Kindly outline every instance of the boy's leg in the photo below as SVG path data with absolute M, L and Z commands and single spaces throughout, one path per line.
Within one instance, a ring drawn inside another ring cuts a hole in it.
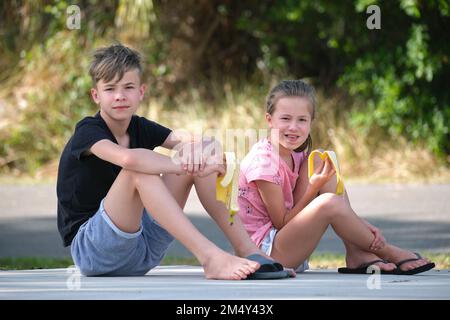
M 142 216 L 142 207 L 146 208 L 160 225 L 161 225 L 195 255 L 204 268 L 206 277 L 214 279 L 241 279 L 256 271 L 260 267 L 257 263 L 228 254 L 216 246 L 198 231 L 184 214 L 177 202 L 171 194 L 160 177 L 156 175 L 149 175 L 122 169 L 106 197 L 104 203 L 105 209 L 109 217 L 116 226 L 123 231 L 130 232 L 139 230 Z
M 234 217 L 234 222 L 231 226 L 228 220 L 229 216 L 229 212 L 224 204 L 220 201 L 216 200 L 216 184 L 217 174 L 212 174 L 205 177 L 182 176 L 172 175 L 164 175 L 164 181 L 180 205 L 184 207 L 185 203 L 190 191 L 192 183 L 194 183 L 196 191 L 201 203 L 210 216 L 212 217 L 227 237 L 234 249 L 236 254 L 241 257 L 245 257 L 255 253 L 263 254 L 251 240 L 237 214 Z

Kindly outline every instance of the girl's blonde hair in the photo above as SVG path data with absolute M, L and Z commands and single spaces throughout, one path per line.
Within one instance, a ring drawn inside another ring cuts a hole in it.
M 284 80 L 272 88 L 266 100 L 266 112 L 272 115 L 275 110 L 276 104 L 280 98 L 285 97 L 301 97 L 306 98 L 310 101 L 311 109 L 311 122 L 315 116 L 316 100 L 314 87 L 310 85 L 301 80 Z M 297 152 L 301 152 L 305 150 L 310 152 L 312 148 L 312 139 L 310 133 L 307 140 L 298 148 L 293 151 Z

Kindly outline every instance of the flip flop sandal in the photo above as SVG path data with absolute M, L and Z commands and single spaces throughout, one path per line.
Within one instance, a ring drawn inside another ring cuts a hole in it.
M 375 265 L 375 263 L 381 262 L 387 264 L 385 263 L 389 263 L 388 261 L 380 259 L 379 259 L 364 263 L 362 264 L 356 268 L 349 268 L 345 267 L 341 268 L 337 268 L 339 273 L 348 274 L 369 274 L 373 273 L 369 268 L 370 266 Z M 380 273 L 383 274 L 397 274 L 395 269 L 391 271 L 384 270 L 380 269 Z
M 275 261 L 269 259 L 259 254 L 253 254 L 245 258 L 250 260 L 258 262 L 260 264 L 260 268 L 255 272 L 245 279 L 252 280 L 275 279 L 280 279 L 290 277 L 290 274 L 284 270 L 283 266 L 279 263 Z
M 436 264 L 432 263 L 429 263 L 419 267 L 410 270 L 406 270 L 404 271 L 400 269 L 400 266 L 408 262 L 415 261 L 419 261 L 417 260 L 423 259 L 421 255 L 420 254 L 415 252 L 414 254 L 418 257 L 417 258 L 405 259 L 396 264 L 397 266 L 397 270 L 396 274 L 399 275 L 412 275 L 424 272 L 434 268 Z

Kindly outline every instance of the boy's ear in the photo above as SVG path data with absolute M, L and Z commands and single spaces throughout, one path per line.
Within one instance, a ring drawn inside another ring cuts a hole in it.
M 91 94 L 92 99 L 93 99 L 96 104 L 99 104 L 99 100 L 98 93 L 96 88 L 91 88 L 90 92 Z
M 140 100 L 141 102 L 143 98 L 146 90 L 147 89 L 147 85 L 145 84 L 141 84 L 139 89 L 140 93 Z

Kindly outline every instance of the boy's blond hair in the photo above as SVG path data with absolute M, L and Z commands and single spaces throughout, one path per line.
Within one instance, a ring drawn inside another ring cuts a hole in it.
M 117 82 L 121 80 L 125 72 L 133 69 L 137 69 L 140 77 L 142 73 L 140 53 L 119 43 L 110 46 L 98 49 L 94 52 L 93 59 L 89 71 L 91 77 L 94 85 L 95 85 L 101 80 L 108 82 L 112 80 L 117 76 L 118 76 Z

